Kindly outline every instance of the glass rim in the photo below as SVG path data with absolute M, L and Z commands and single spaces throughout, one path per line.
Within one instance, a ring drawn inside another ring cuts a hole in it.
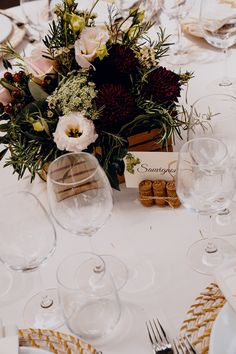
M 71 152 L 62 155 L 58 157 L 49 164 L 49 166 L 47 174 L 47 178 L 54 184 L 64 186 L 70 186 L 79 185 L 83 184 L 89 180 L 94 177 L 94 176 L 97 172 L 100 166 L 98 161 L 96 158 L 96 157 L 89 153 L 85 152 Z M 81 180 L 72 182 L 61 182 L 57 181 L 52 177 L 51 177 L 53 165 L 57 163 L 61 158 L 65 158 L 66 156 L 77 155 L 82 155 L 89 156 L 89 158 L 95 161 L 96 165 L 94 171 L 87 177 Z
M 93 252 L 85 251 L 83 252 L 78 252 L 68 255 L 62 259 L 62 260 L 58 266 L 56 271 L 56 275 L 57 283 L 62 287 L 65 289 L 73 291 L 78 290 L 82 291 L 83 288 L 78 287 L 80 286 L 74 287 L 68 286 L 64 284 L 64 283 L 60 278 L 59 274 L 60 270 L 66 261 L 71 258 L 80 255 L 90 255 L 94 258 L 95 258 L 99 259 L 104 266 L 104 268 L 103 277 L 104 277 L 106 269 L 106 264 L 102 257 Z M 78 269 L 78 266 L 77 267 Z
M 216 97 L 222 96 L 230 98 L 234 101 L 236 102 L 236 97 L 230 94 L 224 93 L 209 93 L 211 94 L 204 95 L 195 100 L 191 105 L 193 107 L 200 101 L 204 99 L 208 99 L 206 98 L 211 97 L 218 96 Z
M 224 147 L 225 151 L 224 155 L 219 161 L 212 164 L 211 166 L 216 166 L 214 165 L 222 164 L 228 156 L 228 158 L 230 158 L 226 144 L 222 141 L 218 139 L 209 137 L 200 137 L 198 138 L 194 138 L 187 141 L 183 144 L 179 152 L 179 156 L 182 152 L 183 153 L 185 152 L 181 150 L 186 146 L 190 145 L 192 142 L 202 140 L 208 140 L 213 141 L 219 143 Z M 192 166 L 197 166 L 202 165 L 200 166 L 206 167 L 210 165 L 208 164 L 203 164 L 191 163 Z M 187 154 L 187 151 L 186 152 Z

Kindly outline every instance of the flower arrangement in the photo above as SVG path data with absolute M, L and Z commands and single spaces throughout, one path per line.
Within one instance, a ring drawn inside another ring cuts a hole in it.
M 8 55 L 8 59 L 3 59 L 6 71 L 0 81 L 0 131 L 4 133 L 0 138 L 0 142 L 4 147 L 0 154 L 1 159 L 8 150 L 5 166 L 12 166 L 20 179 L 28 169 L 33 179 L 49 163 L 57 157 L 71 151 L 85 151 L 95 154 L 110 180 L 112 187 L 119 188 L 118 176 L 124 173 L 124 158 L 128 150 L 128 136 L 159 127 L 157 142 L 164 144 L 175 133 L 180 134 L 180 128 L 187 124 L 178 117 L 178 100 L 182 87 L 191 77 L 191 73 L 177 74 L 159 65 L 160 58 L 166 54 L 169 44 L 161 27 L 157 33 L 156 41 L 152 41 L 148 36 L 148 31 L 154 24 L 144 20 L 144 12 L 136 8 L 131 9 L 126 19 L 122 18 L 113 4 L 109 8 L 109 21 L 102 25 L 96 23 L 95 7 L 97 0 L 90 10 L 83 11 L 79 10 L 74 0 L 64 0 L 54 8 L 55 18 L 49 26 L 49 30 L 41 45 L 36 47 L 28 57 L 20 56 L 9 43 L 0 48 L 3 53 Z M 13 71 L 12 57 L 19 71 Z

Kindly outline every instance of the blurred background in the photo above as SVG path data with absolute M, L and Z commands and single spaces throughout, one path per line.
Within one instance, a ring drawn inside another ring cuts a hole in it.
M 19 1 L 21 0 L 0 0 L 0 9 L 5 9 L 10 7 L 19 5 Z

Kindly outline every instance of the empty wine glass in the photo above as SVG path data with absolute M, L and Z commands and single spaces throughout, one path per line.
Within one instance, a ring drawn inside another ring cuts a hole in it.
M 61 304 L 66 322 L 70 330 L 77 335 L 85 339 L 95 339 L 108 334 L 116 325 L 119 320 L 121 312 L 121 307 L 119 298 L 112 278 L 106 268 L 106 264 L 102 258 L 92 253 L 83 252 L 71 255 L 66 257 L 59 266 L 57 272 L 58 290 Z
M 230 87 L 233 83 L 231 78 L 229 78 L 228 73 L 228 63 L 227 65 L 228 49 L 236 43 L 236 9 L 230 1 L 208 0 L 201 0 L 200 17 L 200 23 L 202 31 L 203 36 L 208 43 L 217 48 L 222 49 L 224 56 L 223 70 L 224 74 L 220 81 L 219 81 L 214 85 L 216 90 L 219 87 Z
M 51 212 L 57 223 L 63 228 L 79 236 L 86 236 L 91 237 L 103 226 L 112 213 L 113 204 L 112 189 L 105 173 L 94 156 L 88 153 L 82 152 L 78 153 L 70 153 L 63 155 L 52 162 L 49 167 L 47 179 L 48 200 Z M 109 270 L 112 274 L 117 288 L 123 287 L 127 280 L 127 270 L 125 265 L 115 257 L 107 255 L 102 256 L 108 266 Z
M 176 181 L 177 191 L 179 197 L 185 207 L 203 215 L 208 215 L 209 219 L 209 225 L 208 238 L 203 239 L 194 243 L 189 249 L 187 254 L 188 260 L 193 269 L 204 274 L 212 274 L 215 268 L 225 260 L 236 255 L 234 248 L 222 239 L 212 238 L 212 215 L 220 212 L 229 206 L 235 191 L 235 180 L 232 165 L 228 153 L 227 148 L 223 142 L 219 140 L 211 138 L 197 138 L 189 141 L 183 145 L 180 151 L 178 160 Z
M 49 0 L 20 0 L 20 4 L 23 14 L 25 17 L 28 28 L 27 28 L 34 38 L 40 41 L 43 35 L 47 32 L 48 22 L 50 19 L 50 13 Z
M 164 12 L 168 15 L 170 19 L 174 19 L 176 23 L 177 27 L 177 42 L 174 46 L 170 48 L 169 55 L 166 59 L 170 64 L 177 65 L 185 64 L 189 63 L 192 59 L 190 55 L 188 47 L 185 46 L 183 42 L 183 36 L 181 24 L 182 19 L 187 16 L 194 4 L 194 0 L 162 0 L 162 8 Z
M 192 120 L 191 124 L 194 128 L 193 138 L 202 137 L 211 137 L 223 141 L 227 147 L 234 171 L 236 177 L 236 133 L 234 128 L 235 126 L 236 98 L 230 95 L 220 93 L 218 94 L 212 94 L 201 97 L 194 102 L 191 109 Z M 213 231 L 216 235 L 221 236 L 232 235 L 236 233 L 236 219 L 235 215 L 236 203 L 234 197 L 230 206 L 214 216 L 212 222 Z M 204 222 L 202 226 L 204 228 Z M 200 221 L 202 223 L 203 219 Z
M 38 269 L 42 264 L 46 263 L 53 254 L 56 246 L 56 232 L 47 212 L 41 203 L 35 195 L 26 191 L 9 191 L 1 193 L 2 206 L 0 216 L 1 231 L 0 238 L 0 261 L 11 270 L 27 273 Z M 58 305 L 58 301 L 56 289 L 49 289 L 40 292 L 34 296 L 26 303 L 23 314 L 26 325 L 39 328 L 55 328 L 63 323 L 62 316 Z

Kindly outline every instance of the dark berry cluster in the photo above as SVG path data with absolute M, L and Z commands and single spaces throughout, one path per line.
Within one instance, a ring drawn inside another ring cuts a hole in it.
M 55 74 L 47 74 L 44 78 L 41 84 L 42 88 L 49 94 L 50 94 L 55 90 L 58 85 L 58 82 L 56 77 Z
M 31 101 L 31 96 L 28 89 L 28 77 L 23 70 L 20 71 L 13 74 L 10 72 L 6 72 L 5 71 L 3 80 L 7 87 L 12 98 L 11 102 L 4 106 L 0 101 L 0 113 L 6 113 L 7 115 L 11 115 L 15 113 L 20 112 L 25 105 Z

